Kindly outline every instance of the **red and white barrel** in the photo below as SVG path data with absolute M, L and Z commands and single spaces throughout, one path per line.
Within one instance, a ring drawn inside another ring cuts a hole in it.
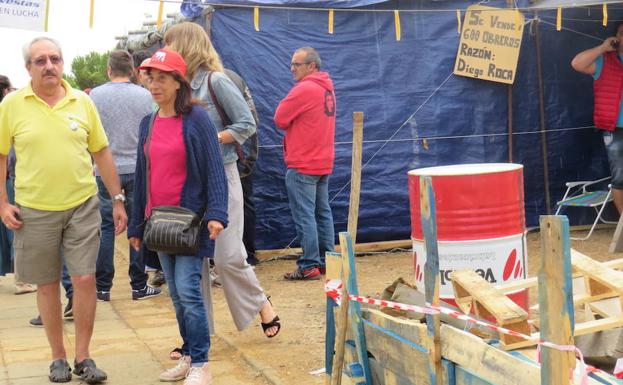
M 491 163 L 489 164 L 464 164 L 424 168 L 412 170 L 408 172 L 412 231 L 414 272 L 417 289 L 424 293 L 424 268 L 426 257 L 421 224 L 419 182 L 420 176 L 430 176 L 435 196 L 437 230 L 440 274 L 441 278 L 440 299 L 453 304 L 453 290 L 449 275 L 454 270 L 473 269 L 493 285 L 526 278 L 527 272 L 527 261 L 523 179 L 523 166 L 519 164 L 505 163 Z M 525 288 L 509 294 L 510 298 L 524 309 L 528 308 L 528 294 Z

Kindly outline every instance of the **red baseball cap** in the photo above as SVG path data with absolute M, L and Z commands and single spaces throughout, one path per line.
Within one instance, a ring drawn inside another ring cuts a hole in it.
M 148 63 L 143 64 L 139 68 L 139 70 L 145 70 L 150 68 L 154 68 L 166 72 L 177 72 L 184 76 L 186 75 L 186 64 L 181 55 L 174 51 L 166 49 L 160 49 L 153 54 Z

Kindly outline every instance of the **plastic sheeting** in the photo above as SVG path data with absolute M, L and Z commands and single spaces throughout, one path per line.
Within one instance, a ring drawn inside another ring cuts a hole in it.
M 329 72 L 335 83 L 337 102 L 336 157 L 335 170 L 330 181 L 330 193 L 336 231 L 344 231 L 347 225 L 351 157 L 352 111 L 361 111 L 365 113 L 362 181 L 359 220 L 358 242 L 409 238 L 410 228 L 407 171 L 414 168 L 463 163 L 506 162 L 509 158 L 508 116 L 509 86 L 452 75 L 459 39 L 455 9 L 465 10 L 469 2 L 423 1 L 387 2 L 361 9 L 401 9 L 402 41 L 396 41 L 393 12 L 367 12 L 335 11 L 334 34 L 328 34 L 328 12 L 296 9 L 260 9 L 260 32 L 254 30 L 252 8 L 217 8 L 212 23 L 212 39 L 227 68 L 233 69 L 246 79 L 254 95 L 261 121 L 259 129 L 260 153 L 254 178 L 257 215 L 257 248 L 270 249 L 297 245 L 284 183 L 285 170 L 281 145 L 283 133 L 275 127 L 272 117 L 276 106 L 293 85 L 289 67 L 291 55 L 296 48 L 313 45 L 323 58 L 323 69 Z M 555 31 L 555 11 L 540 13 L 540 30 L 549 182 L 552 205 L 563 196 L 565 181 L 599 178 L 609 174 L 601 136 L 592 126 L 592 79 L 573 70 L 569 63 L 578 51 L 600 44 L 607 32 L 601 25 L 601 8 L 564 10 L 563 31 Z M 533 27 L 530 22 L 525 28 L 515 83 L 512 89 L 513 129 L 513 162 L 524 164 L 526 218 L 528 226 L 537 226 L 539 215 L 547 213 L 540 127 L 536 48 Z M 488 2 L 490 6 L 505 7 L 505 2 Z M 611 20 L 621 18 L 611 9 Z M 525 11 L 526 21 L 535 15 Z

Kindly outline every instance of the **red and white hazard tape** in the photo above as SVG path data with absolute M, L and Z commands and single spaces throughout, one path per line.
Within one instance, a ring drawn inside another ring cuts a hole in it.
M 470 324 L 479 325 L 499 333 L 521 338 L 533 342 L 537 344 L 539 363 L 540 361 L 540 347 L 543 346 L 554 349 L 564 351 L 574 351 L 580 362 L 576 369 L 581 378 L 581 385 L 588 385 L 588 370 L 584 360 L 583 355 L 579 348 L 573 345 L 560 345 L 527 335 L 479 320 L 457 311 L 442 307 L 429 304 L 425 306 L 420 306 L 389 301 L 353 295 L 348 296 L 350 301 L 394 309 L 431 315 L 436 315 L 442 313 L 454 318 L 462 320 Z M 343 283 L 339 280 L 326 280 L 325 285 L 325 291 L 327 296 L 331 298 L 340 306 L 343 294 Z

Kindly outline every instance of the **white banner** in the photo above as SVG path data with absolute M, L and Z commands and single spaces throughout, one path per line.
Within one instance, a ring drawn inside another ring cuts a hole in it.
M 0 27 L 22 29 L 38 31 L 47 31 L 47 26 L 48 0 L 0 0 Z

